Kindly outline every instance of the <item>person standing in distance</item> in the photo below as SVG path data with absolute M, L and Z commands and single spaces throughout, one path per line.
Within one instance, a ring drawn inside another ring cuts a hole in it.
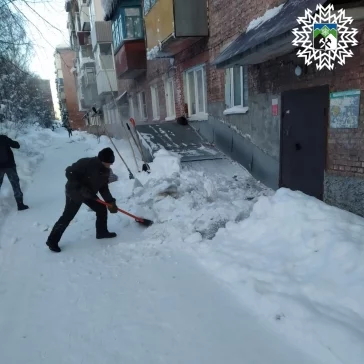
M 23 203 L 23 194 L 20 185 L 19 177 L 17 171 L 14 155 L 11 148 L 20 149 L 20 144 L 5 135 L 0 135 L 0 188 L 1 188 L 5 174 L 7 176 L 12 186 L 16 203 L 17 201 L 18 210 L 21 211 L 28 209 L 29 207 Z

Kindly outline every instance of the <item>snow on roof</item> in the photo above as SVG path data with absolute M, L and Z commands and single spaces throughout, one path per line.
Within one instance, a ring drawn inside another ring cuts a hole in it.
M 257 28 L 267 21 L 276 16 L 282 9 L 284 5 L 285 4 L 281 4 L 280 6 L 270 9 L 267 10 L 264 15 L 251 21 L 248 26 L 246 32 L 248 32 L 253 29 L 256 28 Z
M 150 50 L 148 48 L 147 53 L 147 60 L 153 60 L 158 57 L 157 56 L 160 50 L 160 47 L 158 46 L 156 46 Z
M 57 49 L 67 49 L 71 47 L 70 44 L 64 43 L 63 44 L 59 44 L 54 48 Z
M 117 0 L 101 0 L 102 5 L 105 15 L 105 20 L 110 20 L 110 18 L 113 12 L 114 7 L 117 2 Z

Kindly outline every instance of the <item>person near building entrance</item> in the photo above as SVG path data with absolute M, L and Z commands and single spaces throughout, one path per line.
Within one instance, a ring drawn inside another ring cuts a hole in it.
M 5 135 L 0 135 L 0 188 L 1 188 L 5 174 L 7 176 L 12 186 L 15 198 L 18 206 L 18 210 L 21 211 L 28 209 L 29 207 L 23 203 L 23 194 L 21 189 L 15 161 L 13 151 L 12 153 L 12 148 L 16 149 L 20 149 L 20 144 Z

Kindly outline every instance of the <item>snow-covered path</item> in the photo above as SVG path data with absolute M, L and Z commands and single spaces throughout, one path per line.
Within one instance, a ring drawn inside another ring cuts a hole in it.
M 315 364 L 314 360 L 279 337 L 243 309 L 239 300 L 210 274 L 202 268 L 194 258 L 171 244 L 168 248 L 148 240 L 136 223 L 127 224 L 120 216 L 110 216 L 110 230 L 118 232 L 120 237 L 112 241 L 101 242 L 94 239 L 94 215 L 84 207 L 64 236 L 61 255 L 52 254 L 45 246 L 48 230 L 61 213 L 64 202 L 64 168 L 85 154 L 89 147 L 85 140 L 70 144 L 65 137 L 57 137 L 46 150 L 46 155 L 26 192 L 26 201 L 32 207 L 27 212 L 12 212 L 5 222 L 0 235 L 0 363 L 23 364 L 160 363 L 207 364 L 234 363 L 259 364 L 275 363 L 284 364 Z

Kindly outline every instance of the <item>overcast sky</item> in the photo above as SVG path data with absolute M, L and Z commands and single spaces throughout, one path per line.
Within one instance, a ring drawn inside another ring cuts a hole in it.
M 39 75 L 41 78 L 50 80 L 54 102 L 58 108 L 58 102 L 56 94 L 55 80 L 54 55 L 55 48 L 60 44 L 69 44 L 67 25 L 67 14 L 65 11 L 65 0 L 46 0 L 41 3 L 35 3 L 29 2 L 29 6 L 36 11 L 38 15 L 20 0 L 15 3 L 23 13 L 29 20 L 28 24 L 29 36 L 34 45 L 34 57 L 30 67 L 32 71 Z M 42 0 L 33 0 L 37 2 Z M 44 21 L 41 17 L 45 19 Z

